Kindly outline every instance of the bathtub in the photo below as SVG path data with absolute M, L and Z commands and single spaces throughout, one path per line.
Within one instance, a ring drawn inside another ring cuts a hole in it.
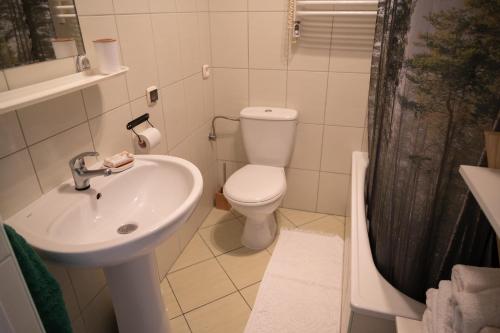
M 343 279 L 344 287 L 341 332 L 395 332 L 395 316 L 421 320 L 425 305 L 405 295 L 392 286 L 378 271 L 374 263 L 369 242 L 367 223 L 365 211 L 365 179 L 368 163 L 367 153 L 359 152 L 353 152 L 352 159 L 351 194 L 351 216 L 346 219 L 351 222 L 351 228 L 347 227 L 344 255 L 344 275 Z

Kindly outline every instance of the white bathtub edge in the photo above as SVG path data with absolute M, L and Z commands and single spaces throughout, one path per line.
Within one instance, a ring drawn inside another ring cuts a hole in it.
M 425 305 L 405 295 L 393 287 L 378 271 L 374 263 L 369 242 L 365 211 L 365 179 L 368 162 L 368 157 L 367 153 L 355 151 L 352 156 L 351 195 L 351 235 L 352 239 L 351 246 L 351 281 L 350 302 L 352 311 L 375 317 L 394 320 L 396 316 L 420 320 L 425 309 Z

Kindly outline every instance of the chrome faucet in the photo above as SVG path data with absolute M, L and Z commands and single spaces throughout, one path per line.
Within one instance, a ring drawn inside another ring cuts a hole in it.
M 94 170 L 88 170 L 86 167 L 84 157 L 89 156 L 97 156 L 100 154 L 97 152 L 84 152 L 72 158 L 69 162 L 70 169 L 75 183 L 75 189 L 81 191 L 86 190 L 90 188 L 90 178 L 98 176 L 107 176 L 112 173 L 111 169 L 105 168 Z

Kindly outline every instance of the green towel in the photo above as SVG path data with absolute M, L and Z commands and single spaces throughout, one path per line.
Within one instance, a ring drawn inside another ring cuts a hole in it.
M 10 226 L 4 225 L 5 230 L 15 254 L 27 285 L 40 317 L 47 333 L 71 333 L 72 329 L 63 298 L 59 285 L 53 276 L 51 275 L 38 255 L 24 239 Z

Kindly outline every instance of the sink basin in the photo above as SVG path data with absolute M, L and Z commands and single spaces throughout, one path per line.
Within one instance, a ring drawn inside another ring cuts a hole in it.
M 75 191 L 72 178 L 49 192 L 8 220 L 7 224 L 11 225 L 48 259 L 68 265 L 89 266 L 109 266 L 119 264 L 151 251 L 156 246 L 170 235 L 187 219 L 194 209 L 202 193 L 203 183 L 201 173 L 192 163 L 176 157 L 166 156 L 145 155 L 137 156 L 133 167 L 123 172 L 106 177 L 92 178 L 91 189 L 84 191 Z
M 134 166 L 128 170 L 105 177 L 99 177 L 91 179 L 91 188 L 84 191 L 75 191 L 73 179 L 69 180 L 41 197 L 6 221 L 46 258 L 62 264 L 80 266 L 103 267 L 112 296 L 120 332 L 170 332 L 161 297 L 153 250 L 159 243 L 164 241 L 187 220 L 195 208 L 202 194 L 203 184 L 201 173 L 192 163 L 176 157 L 161 155 L 137 155 Z

